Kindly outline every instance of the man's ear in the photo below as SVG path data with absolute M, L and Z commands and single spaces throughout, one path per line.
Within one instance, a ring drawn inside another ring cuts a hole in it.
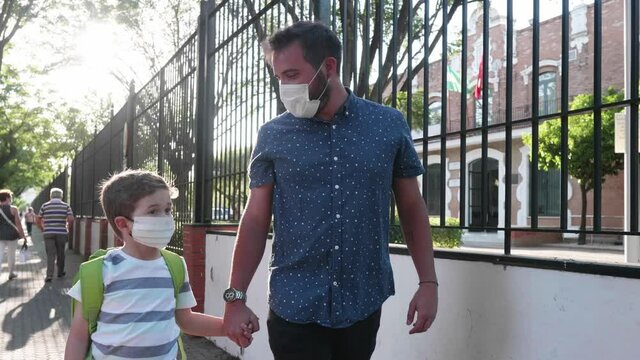
M 337 59 L 333 57 L 329 57 L 325 59 L 325 65 L 327 79 L 337 75 L 338 71 L 337 66 Z

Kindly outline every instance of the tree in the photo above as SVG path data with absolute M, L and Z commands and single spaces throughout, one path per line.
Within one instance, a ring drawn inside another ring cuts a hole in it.
M 18 196 L 27 188 L 46 185 L 66 164 L 78 149 L 78 144 L 86 143 L 93 135 L 87 129 L 88 119 L 82 117 L 80 110 L 58 104 L 48 104 L 48 106 L 28 106 L 33 97 L 20 81 L 18 75 L 12 67 L 5 65 L 0 77 L 0 188 L 9 188 Z
M 26 22 L 37 16 L 37 9 L 34 9 L 34 4 L 35 0 L 28 0 L 24 1 L 16 0 L 3 0 L 2 4 L 2 8 L 0 12 L 0 70 L 2 67 L 4 53 L 13 37 L 14 37 L 18 30 L 22 28 Z
M 412 1 L 400 0 L 397 20 L 393 18 L 392 2 L 385 2 L 383 10 L 379 5 L 380 0 L 372 2 L 373 13 L 371 21 L 373 28 L 370 34 L 362 30 L 360 41 L 363 45 L 363 50 L 360 55 L 358 77 L 358 86 L 354 91 L 357 95 L 372 99 L 377 99 L 378 95 L 388 87 L 392 80 L 391 75 L 394 59 L 398 65 L 405 63 L 409 56 L 409 48 L 412 47 L 412 67 L 404 66 L 398 75 L 398 79 L 412 79 L 423 69 L 425 60 L 435 49 L 442 37 L 443 27 L 435 27 L 442 19 L 443 0 L 437 0 L 434 4 L 430 3 L 430 15 L 427 20 L 422 17 L 422 9 L 425 5 L 425 0 L 415 1 L 411 9 L 414 16 L 412 24 L 408 24 L 409 5 Z M 347 51 L 343 60 L 347 66 L 345 70 L 345 84 L 351 83 L 351 64 L 356 63 L 352 59 L 357 56 L 354 45 L 351 51 Z M 375 56 L 382 56 L 381 44 L 386 47 L 382 68 L 377 73 L 378 79 L 371 82 L 369 71 L 377 60 Z M 451 20 L 462 4 L 462 0 L 447 0 L 447 20 Z M 340 16 L 347 10 L 347 19 L 351 19 L 354 11 L 354 0 L 340 2 Z M 423 28 L 426 22 L 431 30 L 428 48 L 424 49 Z M 398 89 L 405 92 L 412 81 L 403 81 Z M 408 44 L 408 30 L 411 26 L 413 37 L 413 44 Z M 348 42 L 354 44 L 353 31 L 349 31 L 347 37 Z M 360 10 L 359 21 L 364 22 L 366 18 L 364 11 Z M 396 32 L 392 31 L 393 20 L 396 20 Z M 477 2 L 480 0 L 472 0 L 467 3 Z M 349 23 L 348 28 L 354 25 Z M 381 16 L 384 21 L 379 21 Z
M 199 0 L 121 0 L 115 1 L 102 0 L 93 2 L 84 2 L 90 17 L 97 19 L 112 19 L 129 33 L 135 49 L 139 51 L 146 62 L 146 69 L 113 69 L 112 74 L 127 90 L 132 79 L 139 83 L 143 83 L 152 75 L 158 72 L 171 55 L 176 52 L 185 41 L 196 30 L 199 11 Z
M 46 139 L 44 131 L 47 127 L 46 122 L 41 119 L 41 108 L 30 108 L 20 101 L 21 97 L 25 95 L 26 91 L 17 80 L 17 75 L 10 67 L 6 66 L 0 76 L 2 82 L 0 96 L 0 187 L 9 188 L 18 196 L 30 183 L 38 183 L 45 178 L 53 175 L 42 156 L 42 147 L 36 145 Z
M 581 194 L 581 213 L 580 230 L 584 231 L 586 227 L 587 195 L 594 187 L 596 181 L 604 183 L 607 176 L 616 175 L 624 166 L 624 155 L 615 153 L 614 136 L 615 121 L 613 115 L 621 109 L 608 109 L 602 111 L 601 154 L 594 154 L 594 128 L 593 115 L 589 113 L 568 117 L 568 172 L 579 183 Z M 553 119 L 545 122 L 539 127 L 539 163 L 538 168 L 542 170 L 559 169 L 561 165 L 561 119 Z M 571 110 L 588 108 L 593 106 L 593 94 L 580 94 L 575 97 L 569 106 Z M 622 91 L 610 87 L 603 95 L 602 103 L 612 103 L 622 100 L 624 96 Z M 597 156 L 601 156 L 601 179 L 594 179 L 594 160 Z M 531 147 L 532 140 L 530 135 L 525 135 L 522 142 Z M 586 234 L 581 232 L 578 240 L 578 244 L 585 244 Z

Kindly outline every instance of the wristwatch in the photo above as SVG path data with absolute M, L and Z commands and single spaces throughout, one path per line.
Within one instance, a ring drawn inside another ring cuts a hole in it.
M 223 298 L 225 302 L 229 303 L 233 302 L 237 300 L 246 300 L 247 297 L 245 292 L 231 287 L 227 289 L 226 289 L 223 294 Z

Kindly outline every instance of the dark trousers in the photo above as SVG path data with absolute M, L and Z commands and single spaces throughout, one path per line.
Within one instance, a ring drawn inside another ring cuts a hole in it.
M 52 278 L 54 271 L 54 262 L 57 267 L 59 276 L 64 273 L 65 265 L 65 246 L 67 242 L 68 236 L 67 234 L 44 234 L 45 249 L 47 256 L 47 265 L 46 278 Z
M 370 360 L 376 345 L 376 337 L 380 323 L 381 310 L 378 310 L 367 318 L 346 328 L 327 328 L 314 323 L 308 324 L 300 324 L 289 322 L 270 311 L 267 321 L 270 347 L 276 360 Z
M 27 232 L 30 236 L 32 232 L 33 223 L 29 222 L 26 222 L 27 230 Z

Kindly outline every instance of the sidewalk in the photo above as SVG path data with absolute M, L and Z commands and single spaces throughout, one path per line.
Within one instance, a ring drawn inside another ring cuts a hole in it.
M 30 247 L 32 254 L 31 259 L 25 263 L 19 263 L 19 258 L 16 253 L 16 271 L 18 278 L 7 282 L 8 274 L 6 259 L 0 266 L 0 316 L 1 320 L 0 343 L 0 360 L 46 359 L 62 359 L 70 324 L 71 314 L 70 296 L 65 295 L 82 260 L 81 256 L 67 249 L 66 264 L 66 277 L 53 279 L 51 283 L 45 283 L 46 259 L 42 235 L 34 226 Z M 236 359 L 218 348 L 208 339 L 183 335 L 188 360 L 231 360 Z

